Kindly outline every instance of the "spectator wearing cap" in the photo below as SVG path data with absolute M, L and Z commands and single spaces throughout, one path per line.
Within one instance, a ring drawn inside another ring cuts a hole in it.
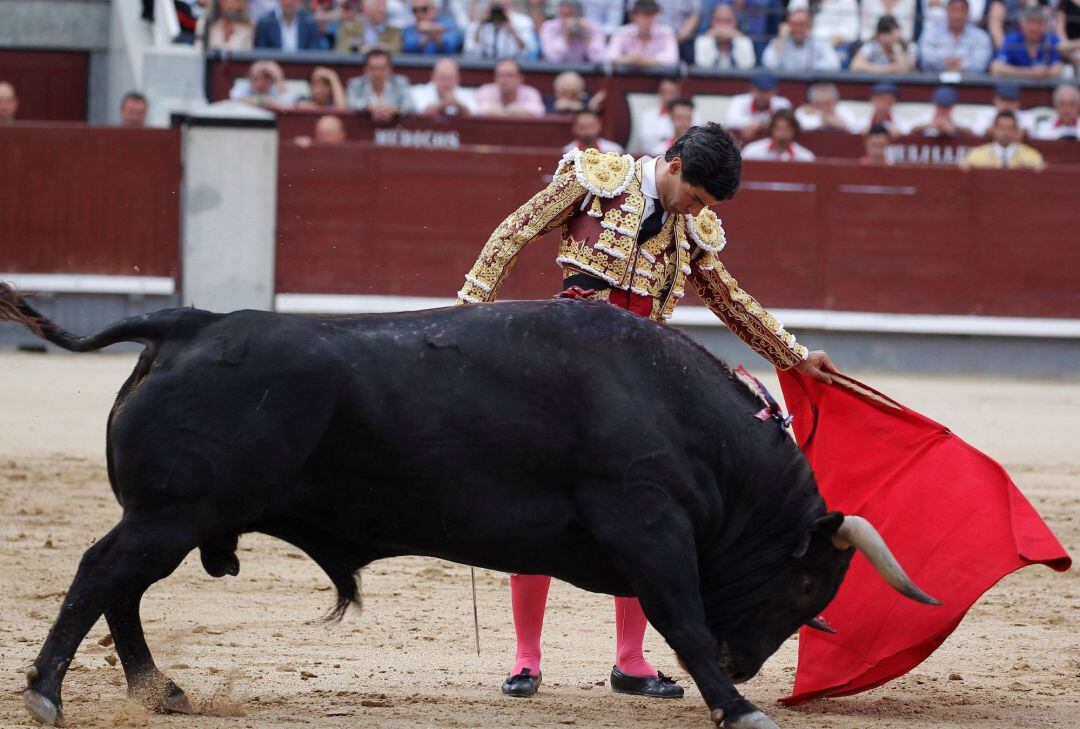
M 230 93 L 230 98 L 274 111 L 279 111 L 293 108 L 297 100 L 296 95 L 287 90 L 284 73 L 280 65 L 271 60 L 263 60 L 253 63 L 250 68 L 247 79 L 242 80 L 234 85 Z
M 897 22 L 900 29 L 900 37 L 907 43 L 913 42 L 916 11 L 916 0 L 861 0 L 860 5 L 861 14 L 860 37 L 864 42 L 872 39 L 876 33 L 877 24 L 879 19 L 884 16 L 892 16 Z
M 818 82 L 809 86 L 806 95 L 807 103 L 799 107 L 794 113 L 803 131 L 831 131 L 849 133 L 859 133 L 859 118 L 847 110 L 839 106 L 839 93 L 837 87 L 831 83 Z
M 539 35 L 541 52 L 544 59 L 556 63 L 601 63 L 605 60 L 606 48 L 604 32 L 596 23 L 583 17 L 583 9 L 580 0 L 559 0 L 556 17 L 546 21 L 541 25 Z
M 1057 86 L 1053 94 L 1054 116 L 1045 120 L 1035 128 L 1034 138 L 1042 140 L 1071 139 L 1080 139 L 1080 88 L 1070 82 Z
M 1021 110 L 1021 89 L 1018 83 L 1012 82 L 1001 82 L 996 85 L 991 106 L 980 109 L 971 124 L 972 132 L 979 136 L 984 136 L 989 133 L 999 111 L 1012 111 L 1016 116 L 1021 129 L 1025 134 L 1030 135 L 1034 130 L 1034 119 L 1032 114 Z
M 252 49 L 254 41 L 254 27 L 249 20 L 246 0 L 216 0 L 210 13 L 199 18 L 197 24 L 195 34 L 195 47 L 200 48 L 205 47 L 212 50 L 222 49 L 232 51 L 248 51 Z
M 279 0 L 279 6 L 272 12 L 260 19 L 255 29 L 254 44 L 255 48 L 277 49 L 288 52 L 307 50 L 319 50 L 324 48 L 324 38 L 314 18 L 309 11 L 302 7 L 302 0 Z
M 15 121 L 18 108 L 18 99 L 15 88 L 10 82 L 0 81 L 0 124 L 9 124 Z
M 756 57 L 752 41 L 740 32 L 737 26 L 735 13 L 730 5 L 717 5 L 712 15 L 712 23 L 708 30 L 697 37 L 694 44 L 694 62 L 697 67 L 724 70 L 748 70 L 756 65 Z
M 1057 49 L 1059 38 L 1047 29 L 1045 10 L 1040 7 L 1030 7 L 1023 12 L 1020 30 L 1007 34 L 1002 45 L 990 67 L 991 73 L 995 75 L 1037 79 L 1055 78 L 1061 76 L 1063 64 Z
M 571 125 L 571 133 L 574 139 L 562 149 L 564 153 L 577 149 L 583 151 L 589 148 L 595 148 L 604 153 L 624 153 L 623 147 L 612 141 L 601 137 L 602 123 L 600 116 L 594 111 L 590 109 L 583 109 L 574 113 Z
M 481 86 L 477 93 L 478 114 L 497 116 L 544 116 L 545 109 L 540 92 L 535 88 L 525 84 L 523 75 L 517 63 L 512 59 L 502 59 L 496 65 L 494 71 L 494 82 Z
M 487 12 L 470 23 L 465 38 L 464 55 L 489 59 L 500 59 L 509 58 L 523 60 L 533 59 L 540 52 L 533 19 L 527 14 L 519 12 L 512 7 L 512 0 L 491 0 Z
M 986 32 L 969 23 L 969 6 L 967 0 L 948 0 L 945 23 L 926 23 L 919 43 L 919 59 L 922 70 L 937 73 L 947 71 L 967 73 L 984 73 L 993 55 L 993 45 Z
M 769 121 L 767 137 L 748 144 L 742 148 L 742 159 L 747 160 L 758 160 L 810 162 L 815 160 L 815 155 L 808 149 L 794 141 L 800 131 L 798 122 L 790 109 L 780 109 L 773 114 Z
M 1006 110 L 998 112 L 990 131 L 992 141 L 970 150 L 960 165 L 965 168 L 1020 169 L 1042 170 L 1046 165 L 1040 153 L 1031 147 L 1021 143 L 1023 133 L 1014 112 Z
M 637 133 L 637 147 L 644 152 L 654 148 L 673 135 L 674 127 L 667 108 L 671 102 L 683 97 L 682 85 L 678 80 L 671 78 L 664 78 L 658 83 L 657 92 L 658 104 L 639 113 L 634 122 L 634 126 Z M 694 111 L 693 125 L 699 125 L 703 123 L 698 113 Z
M 728 107 L 725 123 L 728 129 L 739 134 L 744 141 L 759 137 L 767 127 L 774 113 L 779 110 L 792 108 L 789 100 L 777 94 L 777 78 L 769 74 L 761 73 L 752 77 L 750 92 L 733 96 Z
M 120 106 L 120 126 L 126 128 L 145 128 L 149 105 L 146 96 L 136 91 L 129 91 L 123 96 Z
M 376 122 L 385 123 L 412 112 L 412 99 L 408 80 L 402 75 L 395 74 L 389 53 L 384 50 L 377 48 L 368 52 L 364 60 L 363 75 L 349 79 L 347 86 L 347 102 L 350 107 L 367 114 Z
M 863 44 L 852 60 L 850 66 L 851 71 L 881 74 L 896 74 L 907 73 L 913 70 L 916 64 L 915 50 L 913 45 L 909 46 L 902 38 L 899 25 L 894 17 L 887 15 L 878 19 L 875 37 Z
M 612 64 L 644 67 L 655 66 L 674 66 L 680 61 L 675 31 L 658 21 L 659 7 L 654 0 L 636 0 L 631 11 L 631 22 L 619 28 L 611 37 L 607 50 L 607 60 Z
M 957 93 L 954 87 L 942 86 L 935 90 L 932 97 L 933 107 L 926 117 L 914 124 L 911 133 L 927 136 L 955 136 L 961 134 L 973 134 L 970 128 L 963 125 L 954 118 L 954 111 L 957 100 Z
M 841 66 L 841 60 L 831 43 L 811 34 L 813 23 L 810 13 L 804 9 L 796 9 L 788 13 L 785 31 L 769 42 L 762 56 L 762 64 L 770 70 L 789 72 L 838 71 Z
M 658 142 L 650 149 L 646 149 L 646 153 L 653 156 L 663 156 L 671 146 L 693 126 L 695 112 L 693 100 L 686 98 L 679 98 L 670 102 L 667 106 L 668 115 L 672 123 L 672 132 L 671 136 Z
M 882 125 L 876 124 L 870 127 L 864 136 L 864 154 L 859 160 L 861 165 L 868 166 L 888 166 L 894 164 L 894 160 L 887 156 L 886 151 L 891 140 L 891 136 L 888 129 Z
M 415 22 L 403 29 L 401 39 L 403 53 L 428 55 L 445 54 L 454 54 L 461 50 L 463 43 L 463 37 L 451 15 L 440 10 L 436 0 L 413 0 L 412 7 Z
M 444 116 L 449 117 L 469 115 L 476 112 L 474 93 L 460 88 L 460 69 L 454 59 L 445 57 L 437 60 L 432 69 L 431 81 L 413 86 L 411 90 L 413 98 L 413 107 L 418 113 L 428 116 Z
M 910 126 L 902 119 L 896 117 L 894 112 L 899 93 L 897 85 L 890 81 L 876 83 L 871 87 L 869 99 L 871 107 L 869 115 L 863 118 L 856 128 L 858 132 L 866 134 L 871 127 L 880 126 L 884 128 L 893 139 L 910 133 Z

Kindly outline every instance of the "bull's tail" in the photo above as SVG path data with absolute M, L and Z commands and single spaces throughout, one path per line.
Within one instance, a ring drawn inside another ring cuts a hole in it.
M 9 321 L 24 325 L 37 336 L 66 350 L 76 352 L 94 351 L 119 342 L 137 342 L 149 346 L 162 337 L 165 322 L 158 316 L 152 315 L 131 317 L 114 323 L 97 333 L 89 336 L 79 336 L 65 330 L 28 304 L 25 297 L 8 284 L 0 280 L 0 322 Z

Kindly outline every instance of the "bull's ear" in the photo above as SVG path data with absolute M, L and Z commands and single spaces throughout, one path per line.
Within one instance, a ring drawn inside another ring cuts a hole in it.
M 829 512 L 824 516 L 814 521 L 801 540 L 793 553 L 793 558 L 800 559 L 806 555 L 812 540 L 815 536 L 831 539 L 843 522 L 845 516 L 840 512 Z

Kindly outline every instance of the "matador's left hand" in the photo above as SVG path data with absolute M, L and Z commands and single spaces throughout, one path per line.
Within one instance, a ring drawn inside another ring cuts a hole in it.
M 827 384 L 832 384 L 833 380 L 829 373 L 835 373 L 839 374 L 839 371 L 833 363 L 825 351 L 819 350 L 809 352 L 808 359 L 794 369 L 800 373 L 814 378 Z

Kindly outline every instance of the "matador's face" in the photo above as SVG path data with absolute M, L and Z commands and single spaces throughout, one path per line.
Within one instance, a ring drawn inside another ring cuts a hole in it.
M 719 201 L 700 186 L 691 185 L 682 178 L 682 160 L 677 157 L 667 162 L 662 158 L 657 160 L 656 181 L 661 204 L 665 210 L 679 214 L 696 216 L 702 209 L 716 205 Z

